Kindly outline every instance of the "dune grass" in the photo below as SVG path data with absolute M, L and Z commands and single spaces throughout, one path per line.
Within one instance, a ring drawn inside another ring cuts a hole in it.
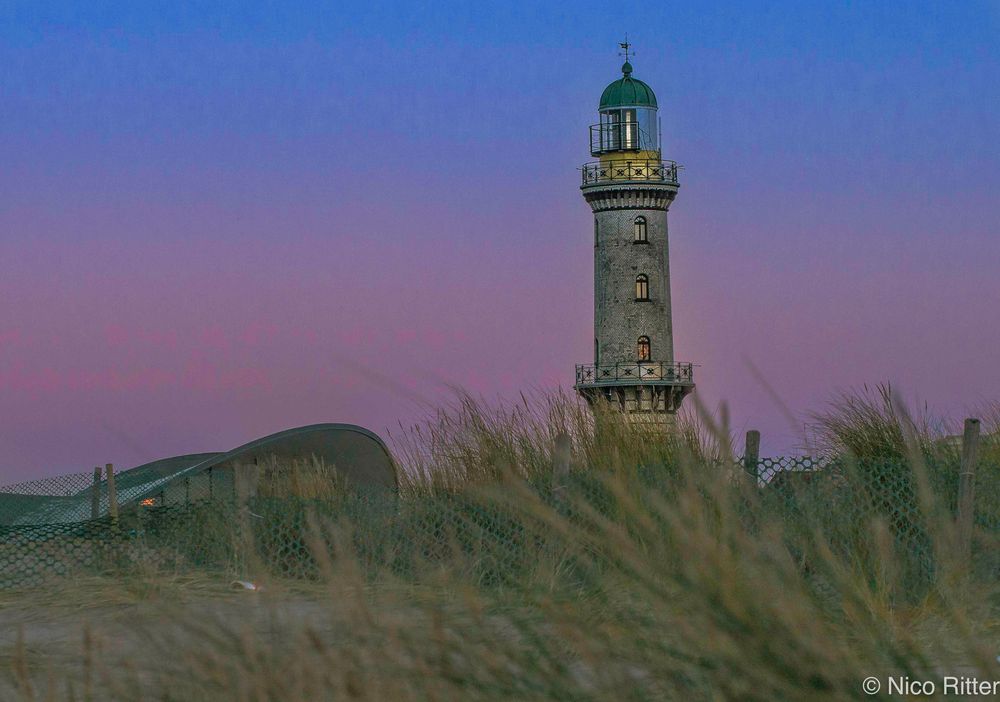
M 670 440 L 590 412 L 566 395 L 523 399 L 517 406 L 495 407 L 461 394 L 454 403 L 395 441 L 406 473 L 397 520 L 427 526 L 425 505 L 451 505 L 459 515 L 503 535 L 525 562 L 510 579 L 483 578 L 497 569 L 496 553 L 458 530 L 441 527 L 438 550 L 430 552 L 414 533 L 387 550 L 362 552 L 368 521 L 311 513 L 307 538 L 316 578 L 290 581 L 263 569 L 258 592 L 229 591 L 224 582 L 153 572 L 115 579 L 55 583 L 45 594 L 3 595 L 9 634 L 0 653 L 9 673 L 1 699 L 256 700 L 868 700 L 860 685 L 867 676 L 940 680 L 944 673 L 1000 680 L 1000 597 L 996 533 L 978 528 L 974 556 L 982 562 L 970 571 L 952 557 L 956 537 L 949 511 L 931 481 L 915 479 L 915 520 L 935 559 L 930 581 L 911 582 L 910 541 L 900 538 L 899 527 L 878 507 L 840 515 L 845 485 L 806 482 L 779 496 L 734 473 L 728 430 L 705 412 L 683 416 Z M 918 472 L 937 438 L 888 393 L 840 399 L 815 421 L 826 427 L 829 448 L 862 459 L 889 459 Z M 569 470 L 553 474 L 555 443 L 560 434 L 569 437 Z M 53 644 L 53 621 L 74 633 Z M 412 548 L 407 569 L 398 568 L 399 549 Z M 43 616 L 41 629 L 25 612 Z
M 628 469 L 643 464 L 679 465 L 682 461 L 700 463 L 732 459 L 732 440 L 725 428 L 713 422 L 710 414 L 686 409 L 677 416 L 674 430 L 666 436 L 648 431 L 640 425 L 619 421 L 619 417 L 603 407 L 589 408 L 579 397 L 560 391 L 521 396 L 518 404 L 491 403 L 458 389 L 452 402 L 437 409 L 423 422 L 389 437 L 403 469 L 401 490 L 414 494 L 461 489 L 474 484 L 490 484 L 511 476 L 527 480 L 551 474 L 553 445 L 558 435 L 568 437 L 571 449 L 570 470 Z
M 915 414 L 901 407 L 889 383 L 872 386 L 864 385 L 861 389 L 842 392 L 828 402 L 824 410 L 809 413 L 809 428 L 812 434 L 811 444 L 821 453 L 836 456 L 849 456 L 855 458 L 905 458 L 907 451 L 906 440 L 907 434 L 915 440 L 922 455 L 930 454 L 936 441 L 944 437 L 940 422 L 935 423 L 925 405 Z

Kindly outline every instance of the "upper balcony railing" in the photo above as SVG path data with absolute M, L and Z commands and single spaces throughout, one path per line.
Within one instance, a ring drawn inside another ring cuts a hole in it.
M 676 162 L 655 160 L 607 160 L 585 164 L 582 168 L 582 185 L 586 186 L 619 181 L 657 182 L 678 185 L 677 175 L 678 167 Z
M 585 364 L 576 366 L 576 388 L 606 385 L 654 384 L 661 385 L 693 385 L 693 363 L 628 362 L 611 364 Z

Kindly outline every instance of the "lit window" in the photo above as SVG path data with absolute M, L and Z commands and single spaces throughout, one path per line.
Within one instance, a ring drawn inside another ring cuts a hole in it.
M 639 362 L 651 361 L 651 346 L 649 337 L 645 336 L 641 336 L 638 340 L 637 349 L 637 357 Z
M 648 243 L 647 230 L 647 223 L 645 218 L 640 216 L 634 220 L 634 242 L 639 243 Z
M 636 279 L 635 296 L 637 301 L 645 301 L 649 300 L 649 286 L 648 277 L 644 274 L 639 274 Z

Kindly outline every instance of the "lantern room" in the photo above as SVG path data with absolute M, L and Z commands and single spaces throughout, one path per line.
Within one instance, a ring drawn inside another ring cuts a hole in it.
M 600 123 L 590 126 L 591 155 L 596 156 L 626 152 L 648 152 L 643 156 L 659 158 L 659 147 L 656 97 L 648 85 L 632 76 L 633 68 L 627 60 L 622 67 L 623 77 L 609 84 L 602 94 L 599 107 Z

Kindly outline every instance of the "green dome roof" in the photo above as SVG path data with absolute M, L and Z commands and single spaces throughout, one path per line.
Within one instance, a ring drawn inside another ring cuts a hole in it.
M 632 67 L 627 61 L 622 67 L 623 77 L 611 83 L 604 91 L 600 100 L 599 110 L 630 106 L 644 106 L 656 108 L 657 104 L 656 98 L 651 88 L 643 82 L 631 77 Z

